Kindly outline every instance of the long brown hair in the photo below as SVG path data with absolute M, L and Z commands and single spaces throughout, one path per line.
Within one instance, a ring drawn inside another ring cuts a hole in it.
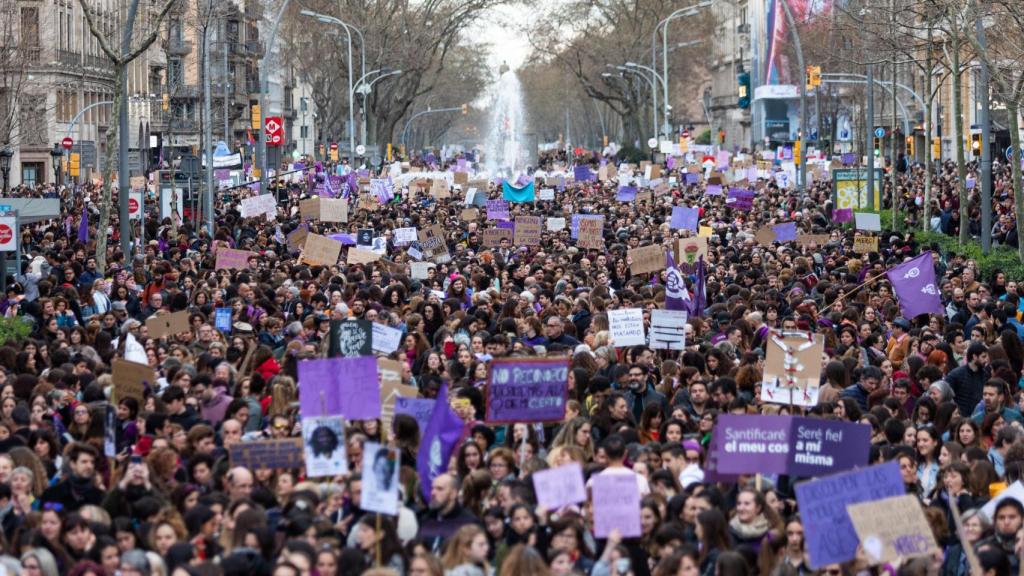
M 455 568 L 460 565 L 470 562 L 468 555 L 468 551 L 471 546 L 473 540 L 479 535 L 486 535 L 482 528 L 476 525 L 472 524 L 470 525 L 465 525 L 458 529 L 448 542 L 441 560 L 443 565 L 446 570 L 450 570 Z M 517 574 L 520 572 L 510 572 Z

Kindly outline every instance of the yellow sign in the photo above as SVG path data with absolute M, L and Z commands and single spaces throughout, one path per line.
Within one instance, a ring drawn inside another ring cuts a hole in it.
M 393 148 L 391 143 L 386 144 L 386 161 L 390 163 L 391 162 L 393 161 Z
M 801 146 L 802 140 L 797 140 L 793 146 L 793 153 L 794 163 L 798 166 L 801 162 Z
M 932 160 L 939 160 L 941 157 L 941 139 L 938 137 L 932 137 Z
M 257 179 L 261 178 L 261 170 L 258 168 L 254 167 L 253 169 L 252 167 L 251 177 Z
M 259 104 L 254 104 L 251 108 L 251 128 L 254 130 L 262 130 L 261 119 L 261 110 Z
M 80 177 L 80 153 L 71 153 L 69 156 L 69 172 L 70 176 L 75 177 Z
M 698 237 L 705 237 L 710 238 L 713 233 L 713 229 L 709 226 L 699 226 Z

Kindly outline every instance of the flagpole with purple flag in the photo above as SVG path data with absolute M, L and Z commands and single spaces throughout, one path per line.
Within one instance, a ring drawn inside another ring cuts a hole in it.
M 943 315 L 944 311 L 936 281 L 932 252 L 928 251 L 913 259 L 892 268 L 886 274 L 892 285 L 905 318 L 911 319 L 919 315 L 933 313 Z
M 83 244 L 88 244 L 89 239 L 88 228 L 89 225 L 87 207 L 83 205 L 82 214 L 78 231 L 78 241 Z
M 465 424 L 451 408 L 448 402 L 447 391 L 447 383 L 443 383 L 440 388 L 427 426 L 424 432 L 417 456 L 417 470 L 419 475 L 421 490 L 425 500 L 429 502 L 433 480 L 447 471 L 450 457 L 463 432 Z

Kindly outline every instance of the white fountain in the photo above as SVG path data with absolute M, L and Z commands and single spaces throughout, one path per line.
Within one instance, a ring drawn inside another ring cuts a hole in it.
M 513 180 L 526 171 L 529 156 L 525 148 L 526 119 L 523 103 L 522 88 L 516 73 L 503 63 L 499 71 L 499 79 L 494 88 L 495 93 L 487 139 L 484 144 L 484 167 L 490 177 L 503 177 Z

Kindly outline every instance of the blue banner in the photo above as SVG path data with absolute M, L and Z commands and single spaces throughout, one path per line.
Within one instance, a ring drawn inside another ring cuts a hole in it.
M 535 202 L 535 191 L 534 182 L 530 182 L 524 186 L 518 188 L 514 187 L 506 181 L 502 183 L 503 193 L 503 197 L 506 201 L 513 202 Z

